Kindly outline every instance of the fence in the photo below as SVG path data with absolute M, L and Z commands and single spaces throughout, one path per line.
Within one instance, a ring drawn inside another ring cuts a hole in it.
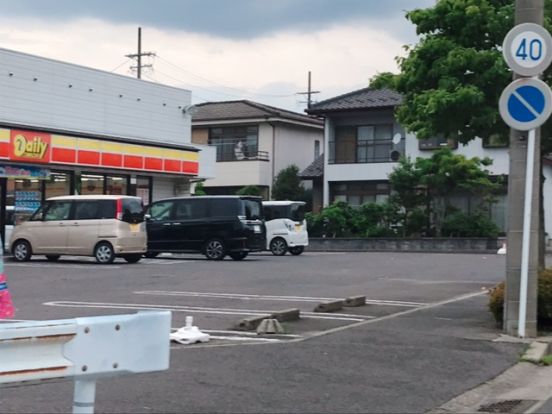
M 61 320 L 9 323 L 0 325 L 0 384 L 73 377 L 75 382 L 74 393 L 73 413 L 93 413 L 94 409 L 96 379 L 122 375 L 164 370 L 169 368 L 171 315 L 169 311 L 156 312 L 145 311 L 132 315 L 122 315 L 89 317 Z

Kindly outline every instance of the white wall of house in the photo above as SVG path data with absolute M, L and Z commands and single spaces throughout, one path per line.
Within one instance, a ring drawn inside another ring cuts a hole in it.
M 267 186 L 271 186 L 270 166 L 270 162 L 266 161 L 251 160 L 249 161 L 239 161 L 217 162 L 215 166 L 215 178 L 205 181 L 205 187 L 232 186 L 244 186 L 248 185 Z
M 276 134 L 274 158 L 275 176 L 283 169 L 293 164 L 297 166 L 301 171 L 309 166 L 315 159 L 315 140 L 320 141 L 320 153 L 323 153 L 324 141 L 323 128 L 316 129 L 299 126 L 293 126 L 281 123 L 276 125 Z
M 327 117 L 325 124 L 325 148 L 329 148 L 330 137 L 335 134 L 335 127 L 341 125 L 352 125 L 393 124 L 393 135 L 399 134 L 403 137 L 404 153 L 413 160 L 419 157 L 430 157 L 434 151 L 430 150 L 420 150 L 418 140 L 414 134 L 406 133 L 402 127 L 394 121 L 393 110 L 372 112 L 368 114 L 351 114 L 343 116 L 333 117 L 330 121 Z M 325 157 L 324 186 L 324 206 L 329 205 L 329 183 L 340 181 L 360 181 L 387 180 L 388 176 L 397 165 L 397 162 L 380 163 L 334 164 L 328 164 L 328 153 Z M 476 157 L 483 158 L 488 157 L 493 159 L 493 164 L 486 168 L 494 175 L 508 174 L 509 170 L 508 148 L 483 148 L 481 139 L 477 138 L 465 145 L 461 144 L 453 152 L 464 155 L 469 158 Z
M 2 100 L 0 104 L 0 122 L 38 128 L 115 137 L 154 142 L 182 145 L 191 143 L 191 118 L 182 110 L 191 103 L 191 91 L 162 85 L 85 67 L 0 48 L 0 88 L 2 92 Z
M 301 171 L 314 161 L 314 143 L 317 138 L 320 142 L 320 151 L 323 152 L 324 145 L 323 128 L 315 129 L 297 125 L 289 125 L 278 122 L 272 123 L 264 122 L 259 124 L 258 133 L 258 150 L 268 153 L 268 161 L 260 161 L 254 160 L 238 161 L 216 162 L 214 169 L 214 178 L 208 179 L 205 183 L 206 187 L 255 185 L 272 187 L 273 179 L 280 170 L 294 164 L 298 166 Z M 201 169 L 199 176 L 204 176 Z
M 485 169 L 489 170 L 492 175 L 500 175 L 509 173 L 509 163 L 508 148 L 484 148 L 480 138 L 476 138 L 467 144 L 458 144 L 458 148 L 452 151 L 456 154 L 461 154 L 469 158 L 477 157 L 482 158 L 488 157 L 493 160 L 493 164 Z M 406 154 L 412 158 L 413 160 L 419 157 L 429 158 L 433 154 L 434 150 L 419 150 L 419 140 L 412 134 L 406 134 Z
M 216 147 L 205 145 L 194 144 L 195 147 L 200 149 L 199 154 L 199 165 L 198 178 L 202 178 L 207 179 L 216 177 Z

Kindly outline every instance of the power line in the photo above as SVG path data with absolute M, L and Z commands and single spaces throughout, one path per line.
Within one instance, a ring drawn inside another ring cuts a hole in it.
M 126 60 L 122 63 L 120 64 L 110 71 L 110 72 L 114 72 L 121 67 L 127 64 L 131 59 L 128 59 Z
M 245 94 L 259 96 L 272 97 L 281 98 L 294 96 L 296 94 L 267 94 L 249 91 L 228 86 L 201 76 L 187 70 L 182 67 L 171 62 L 161 56 L 156 55 L 158 59 L 184 72 L 197 78 L 211 83 L 228 89 L 234 90 L 241 93 L 241 94 Z
M 158 70 L 155 70 L 154 73 L 158 73 L 162 75 L 177 81 L 178 82 L 182 85 L 187 87 L 191 89 L 196 87 L 195 85 L 191 85 L 181 81 L 180 79 L 177 79 Z M 212 101 L 212 99 L 208 99 L 203 96 L 201 96 L 194 92 L 193 96 L 194 98 L 198 98 L 203 101 L 206 102 Z M 150 75 L 146 74 L 144 74 L 145 77 L 154 82 L 159 83 L 160 83 L 160 81 L 154 77 Z M 218 93 L 220 92 L 213 91 L 208 89 L 202 89 L 206 91 L 207 92 L 211 92 Z M 237 95 L 230 95 L 234 97 Z

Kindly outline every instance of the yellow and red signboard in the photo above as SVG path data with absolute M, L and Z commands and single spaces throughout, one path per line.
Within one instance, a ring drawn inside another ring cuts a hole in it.
M 28 163 L 42 163 L 100 167 L 140 171 L 146 171 L 175 174 L 198 175 L 199 160 L 198 153 L 194 151 L 172 148 L 162 148 L 152 146 L 94 139 L 42 133 L 23 130 L 0 129 L 0 158 Z
M 50 162 L 51 138 L 50 134 L 40 133 L 30 131 L 16 130 L 11 130 L 10 134 L 9 153 L 9 158 L 12 160 L 23 161 L 37 163 L 46 163 Z

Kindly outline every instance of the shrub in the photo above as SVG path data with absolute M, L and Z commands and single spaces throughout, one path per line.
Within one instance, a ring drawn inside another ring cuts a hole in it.
M 248 185 L 250 186 L 245 186 L 236 191 L 235 195 L 243 195 L 260 196 L 262 195 L 261 191 L 259 187 L 252 185 Z
M 537 307 L 537 316 L 538 324 L 548 326 L 552 325 L 552 268 L 539 271 L 538 280 Z M 503 320 L 505 289 L 505 282 L 502 282 L 489 291 L 489 300 L 488 307 L 498 324 L 502 324 Z
M 442 231 L 442 235 L 446 237 L 498 237 L 499 229 L 497 226 L 488 216 L 483 213 L 477 213 L 469 215 L 462 212 L 453 212 L 455 213 L 448 214 L 443 224 Z
M 504 305 L 505 287 L 505 282 L 501 282 L 496 286 L 489 291 L 489 300 L 488 307 L 490 311 L 493 315 L 495 319 L 498 324 L 502 324 L 503 320 Z

